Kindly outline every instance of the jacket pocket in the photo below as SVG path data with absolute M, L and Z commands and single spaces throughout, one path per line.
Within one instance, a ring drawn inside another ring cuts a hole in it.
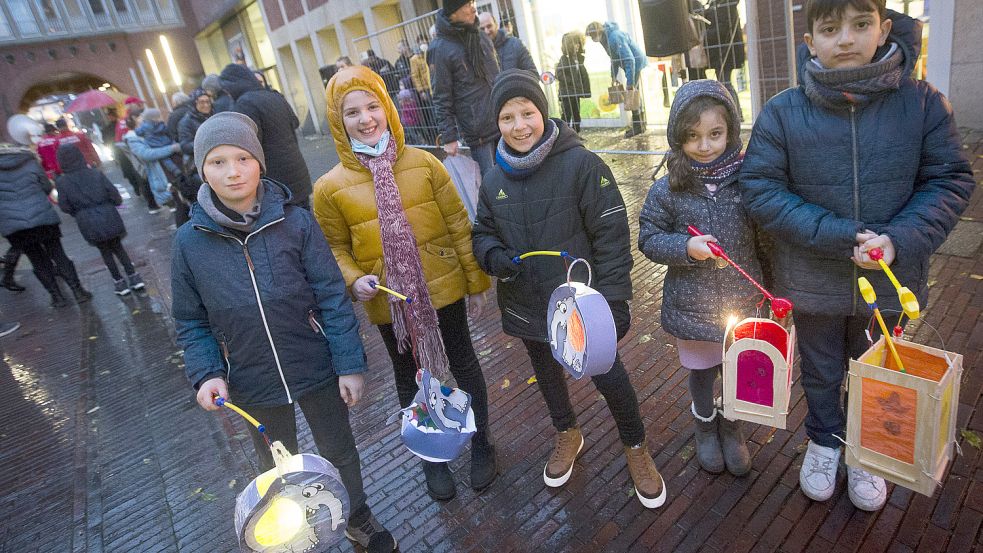
M 231 356 L 230 351 L 227 340 L 224 335 L 219 335 L 218 342 L 222 356 L 226 366 L 227 371 L 226 380 L 227 382 L 231 382 Z
M 431 242 L 424 245 L 424 250 L 431 255 L 438 258 L 443 262 L 453 267 L 460 265 L 456 251 L 453 247 L 445 246 L 440 246 Z
M 326 335 L 324 331 L 323 327 L 318 319 L 317 313 L 314 309 L 310 309 L 308 313 L 308 323 L 313 333 L 322 335 L 326 340 Z
M 520 315 L 514 310 L 507 307 L 503 310 L 505 314 L 522 323 L 528 325 L 532 324 L 529 319 Z

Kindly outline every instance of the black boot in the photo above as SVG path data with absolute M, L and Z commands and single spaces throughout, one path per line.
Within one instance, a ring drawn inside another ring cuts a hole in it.
M 49 290 L 51 297 L 51 306 L 55 308 L 60 308 L 67 307 L 69 304 L 68 300 L 65 298 L 60 289 L 56 289 L 54 290 Z
M 480 432 L 475 434 L 472 440 L 471 451 L 471 485 L 474 490 L 481 491 L 491 485 L 497 477 L 497 463 L 494 446 L 490 442 L 486 432 Z
M 425 475 L 428 494 L 435 500 L 444 501 L 452 499 L 456 494 L 456 489 L 452 475 L 446 462 L 440 463 L 430 462 L 423 460 L 423 471 Z
M 21 292 L 27 289 L 20 285 L 14 280 L 13 271 L 6 271 L 1 282 L 0 280 L 0 286 L 14 292 Z
M 90 301 L 92 297 L 91 293 L 84 289 L 80 283 L 78 283 L 71 286 L 72 291 L 76 301 L 79 305 L 80 304 Z
M 2 258 L 0 258 L 0 263 L 3 269 L 3 276 L 0 282 L 0 286 L 14 292 L 20 292 L 27 289 L 14 281 L 14 275 L 18 259 L 20 255 L 20 251 L 14 250 L 13 252 L 9 252 Z

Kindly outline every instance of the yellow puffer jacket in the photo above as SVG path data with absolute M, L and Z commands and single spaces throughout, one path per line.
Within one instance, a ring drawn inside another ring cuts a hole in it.
M 359 277 L 375 273 L 385 285 L 383 254 L 372 174 L 355 158 L 342 120 L 341 109 L 344 96 L 354 90 L 364 90 L 379 98 L 386 112 L 389 129 L 397 145 L 397 158 L 393 171 L 408 221 L 413 229 L 433 306 L 438 310 L 468 295 L 481 293 L 490 287 L 490 279 L 477 265 L 471 249 L 471 227 L 466 211 L 444 166 L 431 154 L 405 145 L 403 131 L 397 112 L 379 76 L 366 67 L 357 66 L 341 70 L 328 84 L 326 91 L 327 115 L 341 162 L 317 180 L 314 188 L 313 211 L 329 243 L 349 288 Z M 386 324 L 392 322 L 387 298 L 381 293 L 364 305 L 371 324 Z

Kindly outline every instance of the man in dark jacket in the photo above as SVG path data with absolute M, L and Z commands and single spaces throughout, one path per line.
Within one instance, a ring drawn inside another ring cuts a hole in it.
M 500 134 L 490 104 L 491 87 L 500 70 L 494 46 L 487 36 L 479 32 L 474 0 L 444 0 L 443 7 L 436 15 L 436 36 L 429 48 L 433 101 L 443 150 L 449 155 L 458 154 L 458 140 L 463 140 L 471 150 L 471 157 L 478 163 L 482 174 L 494 166 L 494 151 Z
M 373 49 L 366 50 L 366 58 L 362 64 L 365 65 L 381 76 L 390 95 L 393 95 L 399 92 L 398 77 L 396 69 L 391 62 L 376 55 Z
M 539 77 L 539 72 L 532 57 L 523 43 L 516 37 L 506 34 L 504 30 L 500 29 L 498 24 L 490 12 L 485 12 L 479 15 L 479 26 L 481 31 L 490 38 L 495 46 L 501 71 L 517 68 L 527 70 Z
M 235 100 L 233 110 L 249 116 L 258 126 L 260 139 L 264 150 L 269 157 L 265 176 L 287 185 L 292 193 L 291 204 L 309 209 L 312 186 L 309 170 L 299 148 L 296 130 L 301 124 L 283 95 L 264 88 L 247 67 L 236 64 L 228 64 L 221 73 L 222 86 Z
M 211 73 L 202 80 L 201 87 L 213 98 L 213 113 L 218 113 L 233 110 L 235 99 L 231 93 L 225 89 L 220 76 Z M 256 76 L 253 76 L 254 81 Z
M 805 425 L 810 440 L 800 472 L 800 487 L 809 498 L 823 502 L 833 495 L 846 422 L 842 397 L 842 383 L 849 359 L 859 357 L 869 346 L 865 333 L 871 313 L 858 292 L 857 277 L 866 276 L 874 286 L 880 309 L 901 312 L 897 293 L 868 254 L 878 247 L 900 282 L 912 288 L 922 306 L 927 298 L 929 259 L 955 225 L 974 188 L 974 180 L 949 103 L 930 83 L 910 78 L 920 47 L 921 23 L 900 14 L 888 20 L 883 0 L 872 0 L 864 11 L 844 1 L 807 4 L 807 43 L 813 57 L 802 67 L 803 84 L 774 96 L 761 111 L 750 139 L 740 178 L 743 199 L 750 214 L 774 240 L 774 294 L 789 297 L 794 303 L 804 393 L 809 407 Z M 886 500 L 885 480 L 856 467 L 848 468 L 849 497 L 858 509 L 879 510 Z
M 179 142 L 179 126 L 182 119 L 193 107 L 190 97 L 183 92 L 178 91 L 172 95 L 172 103 L 174 107 L 169 116 L 166 123 L 167 132 L 173 141 Z

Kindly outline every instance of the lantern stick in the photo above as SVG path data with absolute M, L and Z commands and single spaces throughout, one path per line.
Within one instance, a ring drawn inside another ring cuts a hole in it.
M 524 253 L 516 256 L 512 258 L 513 263 L 520 264 L 526 258 L 534 256 L 553 256 L 565 258 L 571 257 L 570 253 L 566 251 L 537 250 Z
M 875 317 L 880 327 L 886 343 L 899 369 L 904 374 L 906 371 L 899 355 L 894 345 L 892 337 L 876 304 L 876 294 L 868 280 L 863 276 L 858 279 L 858 286 L 865 301 L 872 309 Z
M 874 248 L 866 252 L 871 259 L 876 260 L 897 291 L 900 303 L 905 314 L 912 319 L 918 319 L 920 315 L 920 308 L 917 298 L 910 289 L 901 285 L 887 264 L 883 259 L 883 250 L 880 248 Z
M 223 398 L 217 395 L 213 398 L 213 402 L 217 405 L 226 407 L 237 413 L 258 429 L 258 431 L 265 434 L 265 426 L 257 421 L 257 420 L 237 406 Z
M 375 282 L 371 282 L 370 285 L 372 288 L 380 290 L 408 303 L 412 303 L 412 298 L 395 291 Z

